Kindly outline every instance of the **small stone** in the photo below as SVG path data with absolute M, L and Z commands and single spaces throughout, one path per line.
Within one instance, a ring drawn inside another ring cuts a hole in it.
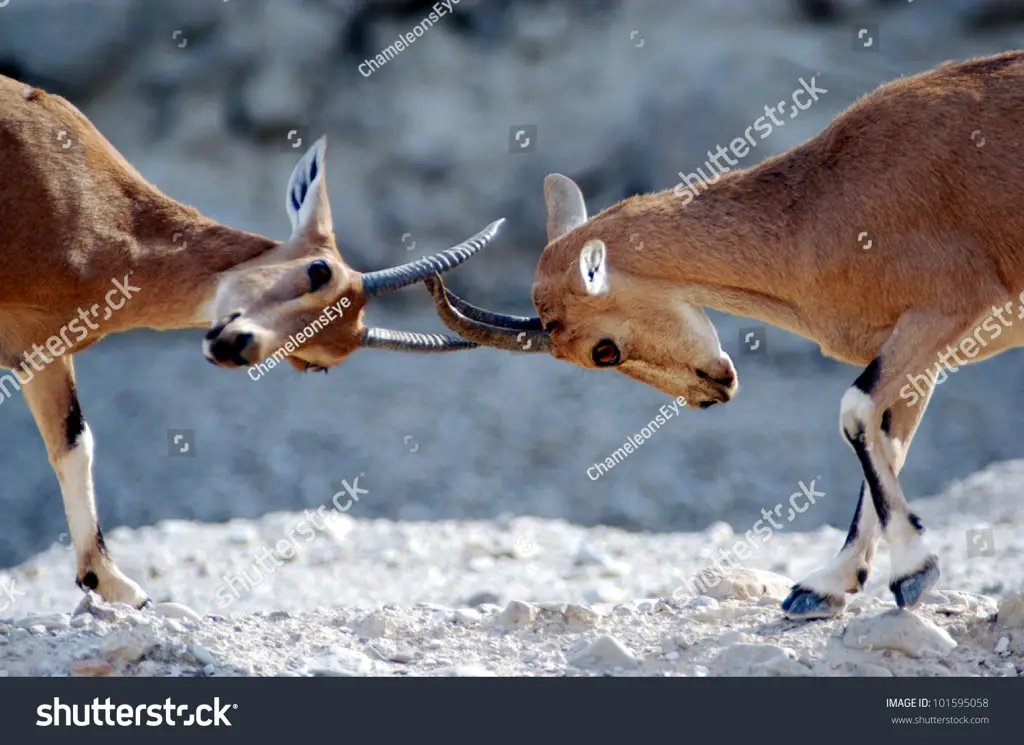
M 180 634 L 185 632 L 183 625 L 173 618 L 168 618 L 163 621 L 164 628 L 175 633 Z
M 118 620 L 118 615 L 115 609 L 109 604 L 104 601 L 97 595 L 90 591 L 85 594 L 73 613 L 72 616 L 77 616 L 84 613 L 88 613 L 97 619 L 109 622 L 114 622 Z
M 353 632 L 358 637 L 370 639 L 378 638 L 384 636 L 390 632 L 392 624 L 389 617 L 379 612 L 373 612 L 354 620 L 347 625 Z
M 94 617 L 89 614 L 82 614 L 72 618 L 70 622 L 70 627 L 82 629 L 91 627 L 94 622 Z
M 484 616 L 478 611 L 471 608 L 463 608 L 455 610 L 452 617 L 452 621 L 457 624 L 466 625 L 472 625 L 480 622 Z
M 520 628 L 528 626 L 535 621 L 537 614 L 537 608 L 527 603 L 513 600 L 508 603 L 503 611 L 497 616 L 496 621 L 497 624 L 506 628 Z
M 694 677 L 706 677 L 710 674 L 710 670 L 707 666 L 699 664 L 695 664 L 693 667 L 693 673 Z
M 33 635 L 39 636 L 47 633 L 46 627 L 40 624 L 36 624 L 28 627 L 28 631 Z
M 1008 654 L 1009 652 L 1010 639 L 1006 636 L 1002 636 L 998 641 L 994 650 L 995 653 L 1001 655 Z
M 171 618 L 187 620 L 199 625 L 203 620 L 199 613 L 188 607 L 182 604 L 171 602 L 166 602 L 157 604 L 152 607 L 152 611 L 155 615 L 167 618 Z
M 754 636 L 738 631 L 734 630 L 724 633 L 719 639 L 719 644 L 724 647 L 741 643 L 752 643 L 756 641 Z
M 97 677 L 109 675 L 115 672 L 115 667 L 105 660 L 88 658 L 74 661 L 70 667 L 70 671 L 73 676 L 80 677 Z
M 572 657 L 571 663 L 577 667 L 584 668 L 599 668 L 603 667 L 616 668 L 634 668 L 639 664 L 639 660 L 615 637 L 604 635 L 589 644 L 583 649 Z
M 187 648 L 188 652 L 194 657 L 199 665 L 204 667 L 216 664 L 216 658 L 212 652 L 205 647 L 199 644 L 190 644 Z
M 1003 597 L 998 604 L 998 625 L 1005 628 L 1024 628 L 1024 595 L 1018 594 Z
M 793 650 L 770 644 L 758 643 L 737 643 L 724 649 L 714 661 L 715 668 L 723 675 L 732 677 L 741 676 L 802 676 L 808 674 L 808 669 L 799 663 Z
M 665 659 L 669 661 L 675 661 L 680 658 L 680 654 L 675 650 L 665 653 Z
M 591 628 L 597 625 L 600 619 L 599 614 L 587 606 L 574 604 L 570 604 L 565 607 L 564 616 L 568 623 L 577 625 L 586 628 Z
M 136 662 L 156 646 L 154 640 L 137 632 L 126 634 L 118 634 L 107 637 L 100 649 L 101 654 L 108 660 L 121 660 L 129 662 Z
M 409 663 L 415 660 L 418 653 L 413 647 L 400 647 L 390 656 L 390 660 L 399 663 Z
M 367 675 L 371 669 L 371 662 L 365 655 L 357 651 L 345 648 L 335 648 L 325 654 L 313 658 L 308 663 L 311 673 L 317 677 L 357 677 Z
M 274 621 L 279 621 L 286 620 L 292 618 L 291 614 L 287 611 L 281 610 L 277 610 L 270 613 L 267 620 Z
M 847 625 L 842 640 L 847 648 L 868 650 L 877 649 L 887 649 L 896 650 L 915 658 L 926 657 L 945 657 L 958 645 L 947 632 L 928 620 L 914 613 L 899 608 L 876 616 L 855 618 Z

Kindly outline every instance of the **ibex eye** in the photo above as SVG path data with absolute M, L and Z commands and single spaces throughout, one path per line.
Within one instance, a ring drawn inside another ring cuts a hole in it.
M 620 351 L 613 341 L 606 339 L 597 343 L 592 350 L 592 358 L 595 364 L 599 367 L 606 367 L 615 366 L 621 363 L 621 358 Z
M 332 275 L 331 269 L 326 262 L 319 260 L 311 263 L 308 267 L 307 272 L 311 285 L 310 292 L 314 292 L 325 285 L 330 282 Z

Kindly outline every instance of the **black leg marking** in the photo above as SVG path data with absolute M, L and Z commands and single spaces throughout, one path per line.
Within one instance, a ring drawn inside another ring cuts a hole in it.
M 886 409 L 883 414 L 881 422 L 881 429 L 884 434 L 889 435 L 891 430 L 891 424 L 892 414 L 891 409 Z
M 77 444 L 80 437 L 85 430 L 86 424 L 79 404 L 75 387 L 72 385 L 70 391 L 68 409 L 65 425 L 65 430 L 66 442 L 69 449 L 74 449 Z
M 910 523 L 914 528 L 918 534 L 924 533 L 924 527 L 920 517 L 913 513 L 908 514 L 908 519 Z
M 107 555 L 107 549 L 104 538 L 103 533 L 101 528 L 97 525 L 96 539 L 97 547 L 100 553 Z
M 868 570 L 865 568 L 860 568 L 857 572 L 857 577 L 858 587 L 862 590 L 867 580 L 868 574 Z
M 876 357 L 865 369 L 852 385 L 865 394 L 869 394 L 876 388 L 881 372 L 881 357 Z
M 865 480 L 871 492 L 872 500 L 883 531 L 889 520 L 890 512 L 888 504 L 884 494 L 879 476 L 871 460 L 864 441 L 864 434 L 862 429 L 854 433 L 853 436 L 847 435 L 848 440 L 855 451 L 861 463 L 865 476 Z
M 862 511 L 866 484 L 862 482 L 862 484 L 855 512 L 850 528 L 843 547 L 844 549 L 856 540 L 859 534 L 859 522 Z
M 98 587 L 99 581 L 96 573 L 90 570 L 83 576 L 81 580 L 76 581 L 79 587 L 83 589 L 95 590 Z

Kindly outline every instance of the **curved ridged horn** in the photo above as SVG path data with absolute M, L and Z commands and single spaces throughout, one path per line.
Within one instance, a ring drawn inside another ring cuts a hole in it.
M 440 272 L 447 271 L 463 263 L 489 243 L 497 233 L 505 220 L 502 218 L 490 224 L 483 230 L 462 243 L 433 255 L 388 269 L 362 274 L 363 291 L 366 298 L 387 294 L 421 281 Z
M 389 329 L 371 327 L 364 330 L 362 334 L 361 343 L 362 348 L 370 348 L 427 353 L 457 351 L 478 347 L 476 343 L 462 339 L 441 334 L 397 331 Z
M 446 326 L 472 342 L 485 346 L 516 352 L 551 353 L 551 342 L 548 333 L 535 327 L 541 324 L 539 320 L 493 313 L 475 307 L 459 299 L 461 307 L 471 309 L 469 313 L 465 313 L 454 305 L 448 297 L 457 297 L 447 292 L 439 275 L 423 280 L 434 299 L 436 310 Z M 519 319 L 520 326 L 514 327 L 485 322 L 482 318 L 489 318 L 493 320 L 512 319 Z
M 543 325 L 539 317 L 529 317 L 492 312 L 473 305 L 464 300 L 441 284 L 448 302 L 453 308 L 471 320 L 478 321 L 493 326 L 521 331 L 543 331 Z M 436 278 L 431 278 L 425 282 L 433 283 Z

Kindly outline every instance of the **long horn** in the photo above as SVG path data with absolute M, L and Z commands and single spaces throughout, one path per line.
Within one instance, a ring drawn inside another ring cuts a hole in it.
M 537 317 L 529 317 L 492 312 L 473 305 L 464 300 L 443 286 L 443 281 L 441 285 L 450 306 L 471 320 L 482 322 L 493 326 L 521 331 L 543 331 L 542 321 Z M 431 278 L 425 282 L 432 283 L 436 280 Z
M 463 263 L 489 243 L 496 235 L 504 221 L 502 218 L 490 224 L 483 230 L 464 242 L 436 254 L 392 268 L 362 274 L 363 294 L 368 298 L 386 294 L 419 282 L 438 273 L 447 271 Z
M 476 343 L 462 339 L 441 334 L 397 331 L 383 328 L 370 327 L 363 331 L 360 345 L 364 348 L 370 348 L 427 353 L 457 351 L 478 347 Z
M 472 342 L 482 345 L 509 351 L 537 353 L 551 353 L 551 342 L 548 333 L 542 329 L 537 330 L 534 325 L 534 319 L 522 319 L 530 324 L 530 328 L 518 327 L 510 327 L 489 323 L 478 319 L 485 316 L 498 320 L 509 317 L 481 310 L 462 301 L 464 307 L 474 308 L 471 312 L 478 318 L 471 317 L 452 305 L 439 275 L 423 281 L 433 296 L 437 312 L 446 326 Z

